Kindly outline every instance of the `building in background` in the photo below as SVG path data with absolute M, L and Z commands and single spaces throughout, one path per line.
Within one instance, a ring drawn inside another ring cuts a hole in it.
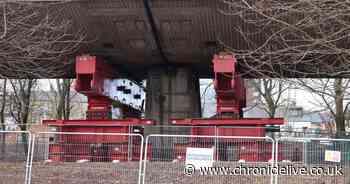
M 57 103 L 54 98 L 55 94 L 50 91 L 43 91 L 37 90 L 32 92 L 31 105 L 28 124 L 33 125 L 40 125 L 42 122 L 42 120 L 49 119 L 56 119 L 56 105 Z M 70 119 L 84 119 L 86 115 L 87 103 L 87 98 L 83 95 L 72 91 L 71 102 L 70 101 L 71 107 Z M 16 124 L 15 120 L 12 116 L 10 112 L 11 112 L 10 106 L 8 104 L 5 114 L 5 118 L 6 130 L 18 130 L 18 126 Z M 10 99 L 11 93 L 8 94 L 8 99 Z
M 56 106 L 57 102 L 56 102 L 54 97 L 54 93 L 50 91 L 36 91 L 33 93 L 32 102 L 32 110 L 30 115 L 30 119 L 32 124 L 39 124 L 43 121 L 41 120 L 50 119 L 57 119 L 56 116 Z M 88 105 L 86 96 L 85 96 L 74 91 L 72 91 L 71 94 L 71 99 L 70 103 L 71 107 L 70 114 L 70 119 L 84 119 L 86 115 L 86 110 Z

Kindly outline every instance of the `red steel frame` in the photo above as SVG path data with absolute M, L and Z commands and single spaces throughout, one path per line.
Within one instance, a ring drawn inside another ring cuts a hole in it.
M 221 53 L 219 55 L 215 55 L 213 61 L 215 78 L 214 83 L 214 87 L 216 91 L 217 107 L 217 114 L 214 118 L 172 119 L 172 124 L 179 125 L 196 126 L 191 129 L 191 135 L 207 135 L 230 136 L 247 136 L 262 137 L 266 135 L 265 125 L 283 125 L 283 118 L 243 118 L 243 113 L 242 109 L 246 106 L 246 90 L 243 80 L 237 71 L 237 61 L 233 54 Z M 76 80 L 75 89 L 88 97 L 87 120 L 45 120 L 44 124 L 57 127 L 58 131 L 67 132 L 114 133 L 131 133 L 129 126 L 138 126 L 151 125 L 155 124 L 154 120 L 134 118 L 130 118 L 115 120 L 110 119 L 112 99 L 104 95 L 104 79 L 113 78 L 111 68 L 105 63 L 94 56 L 79 56 L 76 60 Z M 98 144 L 111 143 L 126 146 L 128 139 L 126 135 L 119 138 L 109 139 L 92 139 L 91 142 Z M 241 158 L 250 161 L 267 161 L 269 153 L 262 158 L 255 153 L 249 155 L 241 155 Z M 56 145 L 50 147 L 50 153 L 55 153 L 56 150 L 62 151 L 67 150 L 65 146 Z M 80 153 L 81 157 L 89 157 L 85 147 L 74 151 Z M 111 159 L 118 159 L 125 160 L 125 153 L 111 155 Z M 137 118 L 139 114 L 128 106 L 121 109 L 129 109 L 129 115 L 132 111 Z M 256 145 L 248 144 L 252 147 L 258 147 L 258 142 Z M 229 126 L 240 126 L 244 128 L 235 128 Z M 62 157 L 55 157 L 56 160 L 62 160 Z M 248 146 L 243 143 L 237 146 Z M 176 145 L 180 148 L 187 145 Z M 66 140 L 61 137 L 59 140 Z M 268 144 L 267 147 L 273 146 Z
M 237 70 L 237 61 L 232 53 L 220 53 L 219 55 L 215 55 L 213 61 L 215 79 L 214 80 L 214 88 L 216 92 L 217 106 L 217 115 L 213 118 L 204 118 L 172 119 L 172 124 L 186 126 L 196 126 L 191 129 L 191 135 L 206 135 L 229 136 L 241 136 L 264 137 L 266 134 L 266 130 L 265 126 L 270 125 L 282 125 L 284 122 L 283 118 L 243 118 L 243 108 L 246 107 L 246 90 L 243 79 L 242 79 Z M 257 152 L 249 153 L 241 154 L 239 158 L 248 161 L 269 161 L 271 153 L 262 154 Z M 249 146 L 253 148 L 259 148 L 259 142 L 255 144 L 247 143 L 240 143 L 235 146 L 244 147 Z M 265 147 L 271 147 L 273 144 L 266 144 Z M 240 126 L 240 128 L 235 128 L 231 126 Z M 178 145 L 179 147 L 183 147 L 185 145 Z
M 244 82 L 241 77 L 236 70 L 236 64 L 237 62 L 234 56 L 229 54 L 222 54 L 220 55 L 215 55 L 213 61 L 215 79 L 214 82 L 214 87 L 216 92 L 217 106 L 217 114 L 220 116 L 226 114 L 230 114 L 237 118 L 242 115 L 242 110 L 246 105 L 246 90 L 244 84 Z
M 76 76 L 75 87 L 76 91 L 80 92 L 88 97 L 88 102 L 87 119 L 109 119 L 111 111 L 112 99 L 111 99 L 103 94 L 104 90 L 104 79 L 112 78 L 112 74 L 111 67 L 95 56 L 80 56 L 76 58 Z
M 246 89 L 244 83 L 244 81 L 236 70 L 237 66 L 237 61 L 234 56 L 234 55 L 226 53 L 220 53 L 219 55 L 215 55 L 213 61 L 215 78 L 214 83 L 214 88 L 216 92 L 217 106 L 217 115 L 213 118 L 176 119 L 172 119 L 172 124 L 177 125 L 204 126 L 246 126 L 257 127 L 254 135 L 254 130 L 255 129 L 250 129 L 253 133 L 251 133 L 255 136 L 260 135 L 260 127 L 263 127 L 267 125 L 281 125 L 284 123 L 283 118 L 243 118 L 243 108 L 246 107 Z M 243 136 L 245 131 L 238 134 Z
M 143 134 L 142 127 L 145 126 L 155 124 L 154 120 L 137 118 L 111 119 L 111 108 L 113 100 L 104 94 L 104 80 L 113 78 L 111 67 L 102 60 L 94 56 L 86 56 L 78 56 L 76 59 L 76 75 L 75 90 L 87 96 L 88 100 L 88 107 L 86 119 L 78 120 L 44 120 L 43 123 L 50 126 L 56 127 L 58 132 L 74 132 L 97 133 L 133 133 L 132 127 L 141 129 L 139 133 Z M 132 146 L 133 158 L 138 159 L 137 154 L 139 154 L 140 142 L 135 140 L 133 141 L 133 145 L 129 145 L 128 142 L 130 138 L 129 136 L 102 136 L 98 136 L 74 135 L 74 139 L 69 135 L 60 134 L 57 139 L 58 143 L 52 144 L 50 146 L 50 159 L 57 161 L 74 161 L 79 159 L 98 158 L 103 156 L 98 156 L 99 152 L 104 153 L 108 152 L 110 154 L 106 159 L 104 155 L 103 161 L 112 160 L 126 160 L 128 152 L 117 152 L 106 147 L 98 149 L 96 149 L 101 151 L 91 151 L 91 145 L 112 145 L 121 147 L 121 150 L 129 149 L 129 146 Z M 135 109 L 131 109 L 130 106 L 125 105 L 121 108 L 127 111 L 126 113 L 134 118 L 141 114 Z M 73 158 L 61 157 L 62 154 L 70 155 L 73 150 L 75 157 Z M 68 145 L 75 145 L 74 149 Z M 97 153 L 97 155 L 90 155 L 93 153 Z M 80 141 L 85 140 L 83 144 Z

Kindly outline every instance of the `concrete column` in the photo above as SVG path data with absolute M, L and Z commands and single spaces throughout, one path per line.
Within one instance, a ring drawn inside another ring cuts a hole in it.
M 199 79 L 190 68 L 182 67 L 178 67 L 173 70 L 169 70 L 162 68 L 157 68 L 151 69 L 148 73 L 147 87 L 146 104 L 146 118 L 150 118 L 156 120 L 159 125 L 170 125 L 170 118 L 197 118 L 201 116 L 200 92 L 199 83 Z
M 171 125 L 170 118 L 197 118 L 201 116 L 200 92 L 199 83 L 199 78 L 195 76 L 193 71 L 189 68 L 179 67 L 177 69 L 171 70 L 163 68 L 152 68 L 148 73 L 146 97 L 146 118 L 150 118 L 156 120 L 159 125 Z M 172 160 L 174 157 L 174 150 L 175 140 L 167 138 L 154 140 L 150 140 L 152 145 L 162 145 L 162 150 L 157 146 L 152 147 L 152 158 L 156 160 L 160 158 L 163 160 L 166 159 Z M 174 128 L 145 126 L 145 135 L 154 134 L 189 134 L 190 128 L 184 128 L 178 127 Z

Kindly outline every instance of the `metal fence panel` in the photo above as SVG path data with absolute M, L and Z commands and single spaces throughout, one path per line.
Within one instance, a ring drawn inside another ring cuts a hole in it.
M 280 168 L 290 168 L 297 172 L 285 174 L 281 173 L 275 176 L 275 183 L 279 183 L 284 184 L 292 181 L 299 184 L 319 183 L 326 184 L 331 184 L 335 183 L 340 184 L 350 184 L 350 140 L 346 139 L 315 138 L 306 138 L 282 137 L 276 141 L 276 165 Z M 336 172 L 341 169 L 341 174 Z M 306 170 L 305 172 L 301 171 L 300 169 Z
M 28 176 L 28 171 L 30 166 L 29 163 L 29 157 L 31 138 L 31 133 L 24 131 L 0 131 L 0 184 L 25 184 Z
M 187 184 L 201 184 L 205 183 L 212 184 L 235 183 L 272 183 L 273 176 L 268 174 L 264 175 L 247 175 L 241 174 L 232 171 L 237 167 L 250 168 L 264 168 L 273 166 L 274 152 L 274 140 L 268 137 L 247 137 L 213 136 L 170 135 L 149 135 L 146 139 L 144 162 L 143 184 L 162 184 L 166 183 Z M 191 153 L 195 150 L 212 150 L 213 161 L 211 165 L 201 170 L 192 164 L 188 164 L 190 158 L 196 160 Z M 208 173 L 202 172 L 206 169 L 215 168 L 214 172 L 210 169 Z M 216 172 L 222 168 L 226 169 Z M 188 172 L 190 168 L 190 174 Z
M 34 145 L 32 151 L 33 153 L 31 158 L 32 162 L 32 166 L 30 182 L 33 184 L 49 183 L 54 184 L 117 184 L 131 184 L 140 183 L 141 177 L 143 146 L 144 142 L 142 136 L 138 134 L 108 133 L 72 133 L 42 132 L 33 137 Z

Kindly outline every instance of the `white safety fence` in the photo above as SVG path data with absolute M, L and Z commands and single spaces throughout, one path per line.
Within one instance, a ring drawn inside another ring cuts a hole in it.
M 143 179 L 143 184 L 161 184 L 165 183 L 188 184 L 201 184 L 205 183 L 210 184 L 237 183 L 254 184 L 252 183 L 267 184 L 272 183 L 273 176 L 266 173 L 259 173 L 261 168 L 273 167 L 274 151 L 274 140 L 268 137 L 246 137 L 214 136 L 167 135 L 149 135 L 146 139 L 144 162 Z
M 78 184 L 82 183 L 87 184 L 149 184 L 172 183 L 183 184 L 187 183 L 198 184 L 206 183 L 211 184 L 227 183 L 252 184 L 287 184 L 291 183 L 302 184 L 320 183 L 325 184 L 350 184 L 350 139 L 306 138 L 284 137 L 274 140 L 269 137 L 192 136 L 188 135 L 161 135 L 155 134 L 147 136 L 145 143 L 143 136 L 138 134 L 92 133 L 69 133 L 43 132 L 34 134 L 24 131 L 0 131 L 0 184 L 37 184 L 45 183 L 60 184 L 71 183 Z
M 283 138 L 276 140 L 276 161 L 275 166 L 279 169 L 279 173 L 275 175 L 275 184 L 285 184 L 289 183 L 304 184 L 316 183 L 329 184 L 350 184 L 350 140 L 348 139 L 309 138 L 281 137 Z
M 33 136 L 34 147 L 32 147 L 31 162 L 32 166 L 30 172 L 29 183 L 34 184 L 50 183 L 57 184 L 117 184 L 133 184 L 140 183 L 141 170 L 144 140 L 142 136 L 138 134 L 106 133 L 68 133 L 46 132 L 42 132 Z
M 29 158 L 29 154 L 31 147 L 31 137 L 32 137 L 30 133 L 26 131 L 0 131 L 0 184 L 25 184 L 27 183 L 29 168 L 30 170 Z

